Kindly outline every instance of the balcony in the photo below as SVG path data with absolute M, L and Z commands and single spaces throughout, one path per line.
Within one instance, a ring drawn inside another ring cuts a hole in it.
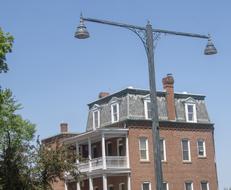
M 83 173 L 84 173 L 96 170 L 107 169 L 127 169 L 129 168 L 127 160 L 127 156 L 106 156 L 105 159 L 105 165 L 104 167 L 104 162 L 102 157 L 95 158 L 85 162 L 80 162 L 78 165 L 79 171 Z

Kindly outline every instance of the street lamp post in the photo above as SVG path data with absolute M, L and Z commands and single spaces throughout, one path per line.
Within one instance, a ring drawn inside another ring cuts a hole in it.
M 79 39 L 85 39 L 90 36 L 85 25 L 84 26 L 84 21 L 94 22 L 97 23 L 120 27 L 128 29 L 135 33 L 141 40 L 145 48 L 147 56 L 148 61 L 149 77 L 150 97 L 151 107 L 152 131 L 153 143 L 153 149 L 154 167 L 156 182 L 156 190 L 162 190 L 162 168 L 159 141 L 160 143 L 159 128 L 159 124 L 158 111 L 156 89 L 155 77 L 154 56 L 154 41 L 157 40 L 160 34 L 167 34 L 183 36 L 190 37 L 206 39 L 209 40 L 204 51 L 204 55 L 209 55 L 216 54 L 217 51 L 212 42 L 210 35 L 204 35 L 189 33 L 172 31 L 159 29 L 153 29 L 149 21 L 145 27 L 143 27 L 127 24 L 109 21 L 90 18 L 84 18 L 81 13 L 80 19 L 80 23 L 74 36 Z

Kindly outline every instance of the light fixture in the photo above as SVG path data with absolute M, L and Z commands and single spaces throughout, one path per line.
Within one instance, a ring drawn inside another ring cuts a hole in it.
M 75 33 L 75 37 L 79 39 L 84 39 L 89 38 L 89 32 L 87 30 L 86 26 L 84 25 L 84 21 L 81 15 L 80 19 L 80 23 L 78 27 L 77 28 L 76 32 Z
M 204 51 L 205 56 L 206 55 L 210 55 L 217 54 L 217 50 L 212 42 L 211 38 L 209 35 L 208 42 Z

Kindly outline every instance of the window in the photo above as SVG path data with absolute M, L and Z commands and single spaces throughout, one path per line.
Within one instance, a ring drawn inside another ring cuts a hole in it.
M 108 190 L 114 190 L 114 187 L 111 183 L 108 187 Z
M 201 139 L 197 141 L 198 152 L 198 156 L 201 157 L 206 157 L 206 156 L 205 141 Z
M 145 119 L 151 119 L 151 105 L 150 100 L 145 100 L 144 103 L 144 109 L 145 115 Z
M 167 182 L 163 182 L 162 186 L 163 185 L 162 189 L 163 187 L 163 190 L 168 190 L 169 188 L 168 187 L 168 183 Z
M 125 190 L 125 183 L 120 183 L 119 186 L 119 190 Z
M 100 189 L 96 186 L 95 188 L 94 186 L 94 190 L 98 190 Z
M 99 128 L 100 124 L 100 114 L 99 110 L 95 110 L 97 111 L 93 111 L 93 129 Z
M 185 182 L 185 190 L 193 190 L 193 185 L 191 181 L 187 181 L 189 182 Z
M 148 149 L 148 139 L 145 137 L 141 137 L 139 140 L 140 157 L 140 160 L 143 161 L 147 161 L 149 160 Z
M 93 145 L 92 148 L 92 158 L 97 158 L 98 156 L 97 146 L 95 145 Z
M 112 156 L 112 143 L 111 142 L 107 142 L 106 145 L 106 155 L 108 156 Z
M 117 156 L 124 156 L 124 149 L 123 140 L 122 139 L 118 139 L 117 142 Z
M 209 190 L 209 185 L 207 181 L 202 181 L 201 184 L 201 190 Z
M 186 117 L 186 121 L 189 122 L 197 122 L 196 113 L 196 106 L 197 105 L 193 104 L 186 103 L 185 105 Z
M 164 139 L 160 139 L 160 147 L 161 159 L 162 161 L 166 161 L 166 153 L 165 140 Z
M 189 140 L 185 139 L 183 139 L 182 142 L 182 153 L 183 161 L 191 161 L 190 148 L 190 144 Z
M 142 190 L 151 190 L 151 186 L 150 182 L 144 182 L 142 185 Z
M 117 103 L 115 103 L 111 105 L 111 119 L 112 123 L 119 121 L 119 104 Z

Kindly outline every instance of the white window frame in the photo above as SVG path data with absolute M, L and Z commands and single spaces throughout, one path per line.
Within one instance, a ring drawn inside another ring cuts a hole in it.
M 93 127 L 94 131 L 95 129 L 100 127 L 100 111 L 98 110 L 94 110 L 93 113 Z M 97 120 L 98 118 L 97 126 L 95 126 L 96 122 L 95 121 L 95 115 L 96 111 L 98 113 L 98 117 Z
M 150 100 L 144 100 L 144 107 L 145 119 L 151 119 L 151 117 L 148 117 L 148 103 L 150 103 Z
M 122 138 L 118 138 L 120 139 L 117 139 L 117 156 L 121 156 L 119 154 L 119 147 L 122 146 L 123 146 L 124 149 L 123 139 Z M 121 141 L 122 141 L 122 142 L 121 143 Z
M 198 139 L 197 141 L 197 151 L 198 157 L 206 157 L 206 149 L 205 140 L 203 139 Z M 198 145 L 199 142 L 203 142 L 203 153 L 205 154 L 201 155 L 199 153 L 199 143 Z
M 209 190 L 209 182 L 207 181 L 201 181 L 200 185 L 201 183 L 201 190 L 202 190 L 202 183 L 206 183 L 207 185 L 207 190 Z
M 166 156 L 166 146 L 165 139 L 164 138 L 160 138 L 160 142 L 162 139 L 163 145 L 163 149 L 164 159 L 160 161 L 165 162 L 167 161 Z
M 191 184 L 191 190 L 195 189 L 193 187 L 193 182 L 191 181 L 185 181 L 184 185 L 184 189 L 186 190 L 186 184 Z
M 197 122 L 196 106 L 196 104 L 194 103 L 185 103 L 185 107 L 186 121 L 188 122 L 192 122 L 193 123 Z M 189 114 L 188 110 L 188 106 L 192 106 L 193 108 L 193 120 L 189 120 L 188 114 Z
M 188 139 L 183 139 L 181 140 L 182 154 L 182 158 L 183 162 L 191 162 L 191 153 L 190 144 L 190 140 Z M 183 141 L 187 141 L 188 143 L 187 142 L 188 148 L 188 155 L 189 159 L 188 160 L 184 160 L 184 156 L 183 145 Z
M 169 190 L 169 187 L 168 182 L 164 181 L 163 180 L 163 184 L 166 184 L 166 190 Z
M 148 142 L 148 138 L 146 137 L 140 137 L 139 140 L 139 147 L 140 161 L 149 161 L 149 151 Z M 141 158 L 141 140 L 144 139 L 145 139 L 146 148 L 145 152 L 146 150 L 146 159 Z
M 122 186 L 123 184 L 126 190 L 125 183 L 120 183 L 119 186 L 119 190 L 122 190 Z
M 119 103 L 112 103 L 111 106 L 111 122 L 114 123 L 119 121 Z M 117 120 L 115 120 L 114 116 L 115 114 L 113 108 L 115 105 L 116 107 L 117 113 L 116 111 Z
M 143 190 L 143 185 L 145 184 L 149 184 L 149 190 L 151 190 L 151 182 L 147 181 L 143 182 L 141 185 L 141 189 Z

